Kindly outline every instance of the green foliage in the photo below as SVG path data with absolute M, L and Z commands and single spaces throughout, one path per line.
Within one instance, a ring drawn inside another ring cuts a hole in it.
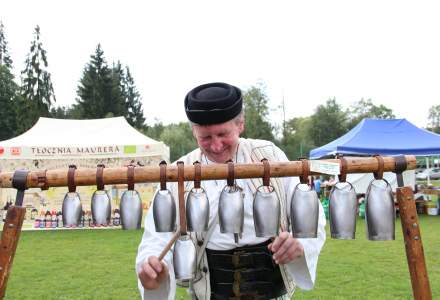
M 137 89 L 135 83 L 128 66 L 125 69 L 125 76 L 123 80 L 123 92 L 125 100 L 126 108 L 126 118 L 129 123 L 133 126 L 139 129 L 143 128 L 145 123 L 145 118 L 143 114 L 143 111 L 140 94 Z
M 80 119 L 85 118 L 99 118 L 115 116 L 124 116 L 131 125 L 139 129 L 144 127 L 145 120 L 140 95 L 137 89 L 133 78 L 128 67 L 124 69 L 120 62 L 114 64 L 110 69 L 105 59 L 104 54 L 99 43 L 94 54 L 84 70 L 77 89 L 77 102 L 72 107 L 70 111 L 70 115 Z
M 108 112 L 119 113 L 112 111 L 112 108 L 116 106 L 112 102 L 119 102 L 120 99 L 112 99 L 113 80 L 112 71 L 108 66 L 104 56 L 104 53 L 99 43 L 94 53 L 91 57 L 91 61 L 87 64 L 85 68 L 77 90 L 78 99 L 77 100 L 78 111 L 82 113 L 82 118 L 91 119 L 101 118 L 105 117 Z
M 317 147 L 321 146 L 328 143 L 341 136 L 347 132 L 347 121 L 348 117 L 347 113 L 343 111 L 341 106 L 337 102 L 335 98 L 326 100 L 325 105 L 320 105 L 316 108 L 315 112 L 311 117 L 311 125 L 309 129 L 309 136 L 312 140 L 312 143 Z
M 25 69 L 21 72 L 22 78 L 21 93 L 26 103 L 24 106 L 25 110 L 21 109 L 20 114 L 26 116 L 23 119 L 25 128 L 29 128 L 37 121 L 40 116 L 48 117 L 51 106 L 56 102 L 56 100 L 50 74 L 47 70 L 48 64 L 47 59 L 47 55 L 40 40 L 40 27 L 37 25 L 34 32 L 34 38 L 31 44 L 30 51 L 25 62 Z
M 154 139 L 159 140 L 161 135 L 164 130 L 166 126 L 161 123 L 162 122 L 158 122 L 151 126 L 147 126 L 141 131 L 146 135 Z
M 14 82 L 14 78 L 6 64 L 0 64 L 0 141 L 8 139 L 14 137 L 16 129 L 16 123 L 15 102 L 17 101 L 17 97 L 18 85 Z
M 287 157 L 291 160 L 296 160 L 299 158 L 307 157 L 310 150 L 314 148 L 314 146 L 308 134 L 312 125 L 311 117 L 301 117 L 299 118 L 294 118 L 286 122 L 284 126 L 284 133 L 279 144 L 280 148 L 286 153 Z
M 429 127 L 428 129 L 432 131 L 440 134 L 440 105 L 434 105 L 430 107 L 429 112 L 428 121 L 429 119 Z
M 268 104 L 268 99 L 265 93 L 265 88 L 261 83 L 254 86 L 243 92 L 244 105 L 245 117 L 245 130 L 242 137 L 247 137 L 257 139 L 263 139 L 271 141 L 275 140 L 273 133 L 273 128 L 271 124 L 267 119 L 269 111 Z
M 177 124 L 171 124 L 165 127 L 160 135 L 159 140 L 163 141 L 167 145 L 170 147 L 170 160 L 174 161 L 191 151 L 197 148 L 197 144 L 192 134 L 192 130 L 188 122 L 181 122 Z
M 348 112 L 349 116 L 349 120 L 347 126 L 349 130 L 356 126 L 362 119 L 366 118 L 389 119 L 396 118 L 392 110 L 381 104 L 381 105 L 377 106 L 373 104 L 371 99 L 366 100 L 362 99 L 360 101 L 356 102 Z
M 12 68 L 12 60 L 10 57 L 9 53 L 6 39 L 4 30 L 4 26 L 2 22 L 0 20 L 0 65 L 5 65 L 10 71 Z

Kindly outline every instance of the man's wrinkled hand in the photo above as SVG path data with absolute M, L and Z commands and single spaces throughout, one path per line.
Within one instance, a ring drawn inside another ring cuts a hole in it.
M 273 258 L 276 264 L 285 264 L 290 262 L 304 255 L 304 250 L 302 244 L 288 232 L 282 232 L 276 237 L 272 243 L 268 245 L 269 250 L 273 252 Z
M 155 289 L 159 287 L 163 281 L 168 278 L 168 268 L 164 263 L 160 262 L 158 258 L 154 256 L 150 256 L 143 264 L 138 276 L 142 284 L 145 289 Z

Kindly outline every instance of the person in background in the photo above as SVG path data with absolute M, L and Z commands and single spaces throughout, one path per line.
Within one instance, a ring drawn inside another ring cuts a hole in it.
M 318 196 L 319 199 L 321 195 L 321 181 L 320 176 L 312 176 L 313 184 L 315 190 Z
M 197 267 L 195 279 L 190 285 L 190 292 L 195 299 L 290 299 L 296 286 L 308 290 L 314 287 L 318 257 L 325 240 L 325 219 L 322 206 L 319 207 L 318 238 L 302 239 L 294 238 L 290 232 L 282 231 L 273 239 L 256 237 L 253 221 L 252 204 L 256 188 L 262 184 L 261 178 L 256 179 L 237 179 L 236 183 L 243 189 L 245 210 L 243 232 L 237 244 L 231 234 L 222 234 L 216 218 L 220 193 L 226 184 L 226 180 L 218 180 L 202 181 L 202 186 L 207 193 L 210 204 L 210 235 L 205 235 L 206 246 L 198 244 L 197 251 L 203 258 Z M 184 103 L 186 113 L 199 147 L 178 160 L 190 165 L 197 161 L 203 165 L 222 164 L 230 160 L 236 163 L 257 163 L 264 157 L 270 161 L 288 161 L 287 156 L 270 141 L 239 138 L 244 129 L 244 118 L 242 93 L 237 87 L 224 83 L 210 83 L 196 87 L 187 94 Z M 145 230 L 138 251 L 136 262 L 136 269 L 140 293 L 143 299 L 174 299 L 176 287 L 171 250 L 160 262 L 157 257 L 171 238 L 172 233 L 157 233 L 155 229 L 152 208 L 145 217 Z M 282 208 L 281 222 L 287 229 L 288 209 L 293 191 L 298 181 L 297 177 L 271 178 L 278 188 L 277 194 Z M 177 185 L 169 183 L 168 187 L 177 199 Z M 186 191 L 191 188 L 187 183 Z

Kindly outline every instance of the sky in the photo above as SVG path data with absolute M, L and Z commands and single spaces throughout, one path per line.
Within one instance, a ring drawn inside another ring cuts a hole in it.
M 217 81 L 227 82 L 246 89 L 260 82 L 265 85 L 271 111 L 270 119 L 276 123 L 283 119 L 281 110 L 277 109 L 284 99 L 287 118 L 310 116 L 318 106 L 333 98 L 346 109 L 361 99 L 371 99 L 376 106 L 382 104 L 393 110 L 397 118 L 405 118 L 421 127 L 427 127 L 429 107 L 440 104 L 440 3 L 436 1 L 252 1 L 237 0 L 209 1 L 132 1 L 101 1 L 93 0 L 58 1 L 42 0 L 36 1 L 0 0 L 0 19 L 3 23 L 17 79 L 25 66 L 24 62 L 29 51 L 35 26 L 39 25 L 44 49 L 47 51 L 48 61 L 58 105 L 68 106 L 75 102 L 77 86 L 86 65 L 100 42 L 108 63 L 119 61 L 130 68 L 143 102 L 145 116 L 149 125 L 161 120 L 165 124 L 186 120 L 183 103 L 186 93 L 199 84 Z

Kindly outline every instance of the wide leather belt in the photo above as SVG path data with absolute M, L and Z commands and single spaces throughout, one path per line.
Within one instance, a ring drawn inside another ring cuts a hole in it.
M 286 293 L 279 266 L 274 263 L 272 258 L 272 254 L 267 247 L 271 240 L 264 243 L 256 245 L 235 248 L 235 249 L 223 251 L 206 249 L 210 271 L 211 293 L 211 299 L 219 300 L 240 299 L 270 299 L 278 297 Z

